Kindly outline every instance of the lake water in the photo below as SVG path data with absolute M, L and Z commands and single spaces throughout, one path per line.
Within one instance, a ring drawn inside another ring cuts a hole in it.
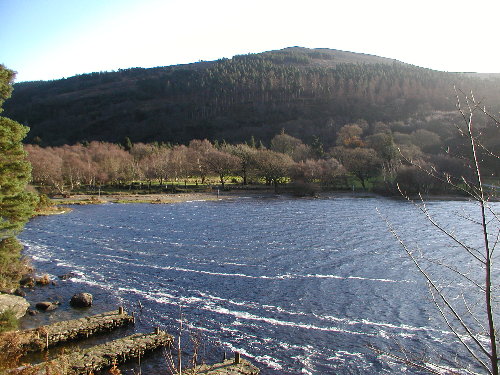
M 369 345 L 385 350 L 400 346 L 415 354 L 426 353 L 432 356 L 438 353 L 464 361 L 462 347 L 453 345 L 453 337 L 439 319 L 424 281 L 387 227 L 385 216 L 411 246 L 418 242 L 421 247 L 466 266 L 468 258 L 451 245 L 407 202 L 382 198 L 332 197 L 328 199 L 242 198 L 231 200 L 164 205 L 142 204 L 114 204 L 78 206 L 69 214 L 36 218 L 28 224 L 20 237 L 36 268 L 53 276 L 74 272 L 76 276 L 53 287 L 36 289 L 27 296 L 31 300 L 53 298 L 64 302 L 55 315 L 43 314 L 26 320 L 24 324 L 44 323 L 57 318 L 72 318 L 125 306 L 128 311 L 135 311 L 139 319 L 134 330 L 147 331 L 157 327 L 176 333 L 181 313 L 187 330 L 202 335 L 201 356 L 212 362 L 236 350 L 262 369 L 262 374 L 368 374 L 419 373 L 376 353 Z M 475 226 L 454 216 L 477 211 L 473 203 L 456 201 L 433 201 L 428 204 L 429 210 L 446 226 L 472 242 L 482 237 Z M 85 290 L 94 294 L 94 306 L 87 310 L 72 310 L 66 306 L 71 294 Z M 143 373 L 163 372 L 164 360 L 156 356 L 141 363 Z M 132 373 L 135 363 L 124 370 Z

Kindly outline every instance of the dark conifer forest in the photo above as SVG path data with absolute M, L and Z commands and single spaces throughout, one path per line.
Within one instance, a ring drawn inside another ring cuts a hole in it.
M 208 175 L 216 175 L 222 187 L 231 176 L 240 176 L 243 182 L 263 180 L 276 186 L 288 181 L 319 184 L 335 189 L 352 187 L 352 177 L 362 188 L 394 193 L 398 184 L 410 192 L 443 192 L 443 186 L 431 180 L 421 169 L 430 169 L 451 175 L 464 176 L 470 168 L 465 161 L 468 147 L 459 126 L 464 123 L 457 109 L 457 99 L 472 92 L 476 103 L 486 106 L 492 115 L 500 111 L 500 78 L 496 75 L 439 72 L 380 57 L 333 50 L 292 47 L 279 51 L 237 56 L 229 59 L 149 69 L 135 68 L 117 71 L 87 74 L 54 81 L 27 82 L 15 84 L 13 98 L 5 104 L 6 115 L 31 128 L 26 140 L 28 153 L 33 167 L 33 182 L 62 192 L 80 185 L 125 184 L 138 180 L 158 181 L 161 186 L 164 181 L 197 177 L 203 185 Z M 492 118 L 483 116 L 474 121 L 480 136 L 483 172 L 495 185 L 500 173 L 498 158 L 500 139 L 498 124 Z
M 16 84 L 12 99 L 5 104 L 5 112 L 7 116 L 31 128 L 26 141 L 46 146 L 70 144 L 86 141 L 122 142 L 127 137 L 134 142 L 186 143 L 193 139 L 225 140 L 230 143 L 244 142 L 253 137 L 267 145 L 271 138 L 282 130 L 308 144 L 317 138 L 326 147 L 334 146 L 337 131 L 346 124 L 364 119 L 371 127 L 377 122 L 392 123 L 393 131 L 408 133 L 423 128 L 441 135 L 440 120 L 455 109 L 454 85 L 466 91 L 472 90 L 477 97 L 484 97 L 489 107 L 497 111 L 500 105 L 500 77 L 442 72 L 425 69 L 382 57 L 333 50 L 292 47 L 283 50 L 237 56 L 231 59 L 146 69 L 134 68 L 111 72 L 91 73 L 54 81 L 23 82 Z

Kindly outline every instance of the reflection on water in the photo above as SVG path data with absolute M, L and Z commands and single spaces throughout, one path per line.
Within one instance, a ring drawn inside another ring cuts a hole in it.
M 67 319 L 112 309 L 121 304 L 139 315 L 135 330 L 146 331 L 156 326 L 174 332 L 178 324 L 180 310 L 190 326 L 202 333 L 207 344 L 204 353 L 208 360 L 220 360 L 223 351 L 238 350 L 261 368 L 263 374 L 350 374 L 414 372 L 377 355 L 367 347 L 372 344 L 383 350 L 398 343 L 417 352 L 429 348 L 460 357 L 461 349 L 451 346 L 452 336 L 439 321 L 427 294 L 425 284 L 388 230 L 377 209 L 393 223 L 410 244 L 416 241 L 431 250 L 464 262 L 452 247 L 406 203 L 381 198 L 289 199 L 283 198 L 255 199 L 212 202 L 193 202 L 172 205 L 114 204 L 78 207 L 67 215 L 37 218 L 28 224 L 21 237 L 37 268 L 54 276 L 74 272 L 77 276 L 49 289 L 35 291 L 28 296 L 33 301 L 42 296 L 67 301 L 74 292 L 88 291 L 94 294 L 95 306 L 88 311 L 71 310 L 63 305 L 57 314 Z M 477 236 L 470 224 L 456 221 L 451 213 L 475 209 L 470 202 L 430 202 L 429 207 L 445 225 L 454 225 L 459 234 L 473 241 Z M 152 369 L 161 368 L 163 360 L 151 358 L 142 365 Z M 52 315 L 39 314 L 34 323 L 44 323 Z M 31 317 L 25 324 L 34 324 Z

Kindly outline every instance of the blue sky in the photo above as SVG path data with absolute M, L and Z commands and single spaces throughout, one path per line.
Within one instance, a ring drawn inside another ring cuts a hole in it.
M 0 0 L 0 63 L 18 72 L 16 81 L 57 79 L 87 72 L 117 70 L 121 68 L 162 66 L 228 57 L 238 54 L 278 49 L 296 45 L 311 48 L 330 48 L 378 55 L 429 68 L 448 71 L 500 72 L 500 50 L 498 44 L 500 13 L 500 1 L 496 0 L 422 0 L 418 1 L 398 0 L 311 0 L 305 1 L 285 0 L 10 0 Z

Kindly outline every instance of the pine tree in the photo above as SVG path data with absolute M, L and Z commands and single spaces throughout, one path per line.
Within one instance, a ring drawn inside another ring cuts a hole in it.
M 26 187 L 31 175 L 31 167 L 26 158 L 26 154 L 23 148 L 22 140 L 28 132 L 28 128 L 10 119 L 0 116 L 0 287 L 5 288 L 14 286 L 20 278 L 23 267 L 20 258 L 21 246 L 15 237 L 22 229 L 25 223 L 32 214 L 37 201 L 37 196 L 26 191 Z M 9 97 L 12 90 L 11 85 L 14 76 L 13 72 L 0 65 L 0 104 Z
M 122 144 L 125 151 L 129 151 L 133 148 L 133 144 L 129 137 L 127 135 L 124 139 Z

